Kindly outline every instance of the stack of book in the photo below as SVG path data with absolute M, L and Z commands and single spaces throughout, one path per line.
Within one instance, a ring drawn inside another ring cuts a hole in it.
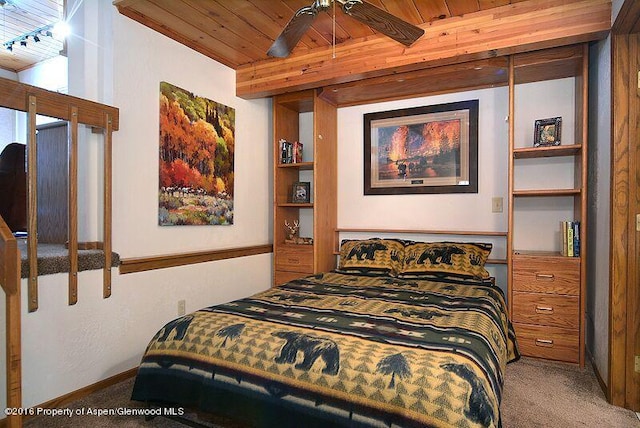
M 580 221 L 562 221 L 560 226 L 562 239 L 561 252 L 562 256 L 575 257 L 580 257 Z
M 280 143 L 281 163 L 286 164 L 303 162 L 303 144 L 297 141 L 292 143 L 285 140 L 281 138 Z

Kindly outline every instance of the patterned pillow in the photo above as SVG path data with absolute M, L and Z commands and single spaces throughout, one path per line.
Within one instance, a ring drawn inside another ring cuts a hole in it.
M 442 242 L 426 243 L 414 242 L 405 246 L 404 263 L 398 276 L 402 278 L 434 278 L 450 276 L 484 279 L 489 278 L 490 274 L 484 267 L 492 248 L 492 243 L 472 243 Z
M 338 269 L 335 270 L 340 273 L 354 273 L 370 275 L 387 275 L 396 276 L 403 266 L 404 242 L 399 240 L 374 238 L 365 240 L 342 240 L 340 248 L 340 256 Z

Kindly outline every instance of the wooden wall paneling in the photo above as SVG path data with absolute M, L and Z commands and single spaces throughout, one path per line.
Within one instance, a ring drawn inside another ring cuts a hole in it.
M 68 224 L 69 210 L 69 140 L 71 130 L 66 120 L 37 126 L 37 168 L 38 234 L 38 243 L 65 244 L 68 239 L 69 228 Z
M 640 70 L 640 32 L 628 35 L 629 77 L 629 142 L 629 219 L 628 228 L 629 238 L 627 252 L 628 258 L 627 309 L 626 370 L 626 406 L 636 411 L 640 411 L 640 371 L 635 371 L 635 358 L 640 358 L 640 263 L 639 259 L 640 251 L 640 231 L 636 222 L 636 216 L 640 214 L 640 103 L 639 85 L 637 80 Z
M 639 33 L 627 34 L 635 27 L 631 24 L 640 18 L 640 11 L 636 2 L 626 1 L 615 24 L 612 39 L 612 108 L 613 112 L 611 197 L 612 201 L 611 224 L 611 234 L 610 299 L 609 394 L 612 404 L 640 411 L 640 373 L 635 371 L 635 358 L 640 355 L 640 291 L 637 286 L 640 279 L 640 264 L 638 260 L 640 248 L 640 234 L 637 228 L 636 217 L 640 212 L 640 133 L 638 129 L 640 125 L 640 93 L 637 80 L 640 67 L 640 37 Z M 633 17 L 623 15 L 624 10 L 633 12 Z
M 28 291 L 28 308 L 29 312 L 35 312 L 38 308 L 38 275 L 37 252 L 37 232 L 38 228 L 37 213 L 37 157 L 36 128 L 37 100 L 34 95 L 28 95 L 28 117 L 27 160 L 28 191 L 27 208 L 27 222 L 28 224 L 27 249 L 29 264 Z
M 629 180 L 629 95 L 630 87 L 628 41 L 628 35 L 612 35 L 612 108 L 613 112 L 611 185 L 610 278 L 609 365 L 609 394 L 612 404 L 624 407 L 626 391 L 626 357 L 628 282 L 628 260 L 627 253 L 629 234 L 629 200 L 628 196 Z
M 68 299 L 69 305 L 73 305 L 77 303 L 78 295 L 78 283 L 77 279 L 78 269 L 78 120 L 78 109 L 74 106 L 71 110 L 69 125 L 68 154 L 68 171 L 65 175 L 68 179 L 68 216 L 68 254 L 69 260 L 68 291 Z
M 640 250 L 640 228 L 635 217 L 640 215 L 640 86 L 636 80 L 640 69 L 640 35 L 636 23 L 635 33 L 630 36 L 630 56 L 633 66 L 630 72 L 632 84 L 634 80 L 636 84 L 629 93 L 630 99 L 630 115 L 629 119 L 630 127 L 630 166 L 631 176 L 629 197 L 631 205 L 631 214 L 630 236 L 635 236 L 635 239 L 630 239 L 628 252 L 629 256 L 629 281 L 628 285 L 629 297 L 627 302 L 629 315 L 628 319 L 627 360 L 628 383 L 626 399 L 632 409 L 640 412 L 640 371 L 635 371 L 635 359 L 640 357 L 640 262 L 639 258 Z M 640 8 L 635 11 L 640 14 Z
M 104 161 L 103 170 L 103 249 L 105 260 L 103 271 L 103 298 L 107 298 L 111 296 L 112 288 L 112 278 L 111 274 L 112 264 L 112 166 L 112 142 L 113 120 L 111 113 L 105 111 L 104 118 L 105 127 L 104 130 L 103 155 Z

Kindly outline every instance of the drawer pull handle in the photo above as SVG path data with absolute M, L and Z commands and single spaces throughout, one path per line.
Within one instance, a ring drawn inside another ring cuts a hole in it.
M 299 259 L 295 258 L 289 258 L 288 261 L 290 263 L 294 263 L 298 264 L 299 263 Z
M 546 280 L 553 281 L 555 278 L 554 274 L 548 274 L 536 273 L 536 279 L 539 280 Z
M 549 348 L 553 347 L 553 340 L 541 339 L 536 339 L 535 344 L 536 342 L 536 346 L 544 347 L 548 347 Z
M 540 314 L 553 314 L 554 310 L 553 307 L 536 306 L 535 311 Z

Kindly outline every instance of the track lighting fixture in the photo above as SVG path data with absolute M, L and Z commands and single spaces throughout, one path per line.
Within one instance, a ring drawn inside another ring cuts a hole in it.
M 49 24 L 27 33 L 18 36 L 8 41 L 3 43 L 4 48 L 9 51 L 13 51 L 13 45 L 17 43 L 26 48 L 29 37 L 31 37 L 35 43 L 42 41 L 41 37 L 43 36 L 55 38 L 64 38 L 69 32 L 57 31 L 60 29 L 69 29 L 66 23 L 59 22 L 55 24 Z

